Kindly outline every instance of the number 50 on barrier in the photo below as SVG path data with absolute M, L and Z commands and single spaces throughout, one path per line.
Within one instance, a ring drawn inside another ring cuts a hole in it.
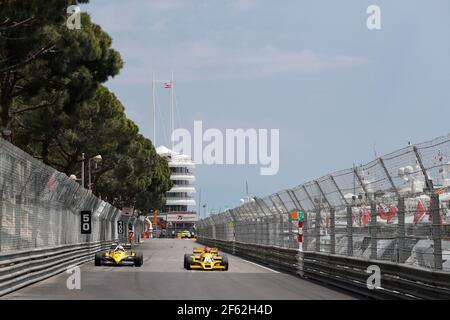
M 81 234 L 91 234 L 91 211 L 87 210 L 83 210 L 85 211 L 81 211 Z

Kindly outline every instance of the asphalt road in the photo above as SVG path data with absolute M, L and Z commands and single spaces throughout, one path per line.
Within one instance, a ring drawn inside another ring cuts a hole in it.
M 236 300 L 251 300 L 284 299 L 288 300 L 311 299 L 327 300 L 336 299 L 353 299 L 358 298 L 349 293 L 308 281 L 295 276 L 275 271 L 229 254 L 229 271 L 188 271 L 183 268 L 183 259 L 184 253 L 192 252 L 192 247 L 201 246 L 192 240 L 170 239 L 150 239 L 136 248 L 144 253 L 144 264 L 141 268 L 133 267 L 111 267 L 107 266 L 95 267 L 93 262 L 84 264 L 81 268 L 81 288 L 69 290 L 66 284 L 69 274 L 63 273 L 27 287 L 5 296 L 0 299 L 81 299 L 85 300 L 100 299 L 149 299 L 190 300 L 195 299 L 221 300 L 225 299 Z

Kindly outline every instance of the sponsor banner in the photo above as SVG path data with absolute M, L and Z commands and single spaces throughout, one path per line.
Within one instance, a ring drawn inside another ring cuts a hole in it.
M 167 215 L 167 221 L 170 222 L 196 222 L 197 220 L 197 214 L 193 213 L 188 213 L 190 214 L 184 213 L 178 214 L 174 213 L 170 213 L 168 214 Z

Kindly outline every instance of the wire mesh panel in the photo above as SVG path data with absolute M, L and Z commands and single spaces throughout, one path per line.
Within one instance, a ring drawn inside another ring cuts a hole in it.
M 0 138 L 0 193 L 1 197 L 0 206 L 0 252 L 9 252 L 19 250 L 67 244 L 115 239 L 117 235 L 115 225 L 118 209 L 101 200 L 62 173 L 46 165 L 4 140 Z M 79 213 L 83 210 L 91 210 L 91 234 L 81 234 L 81 217 Z
M 302 245 L 304 251 L 326 252 L 340 255 L 395 262 L 423 268 L 436 269 L 450 272 L 450 134 L 418 145 L 411 145 L 376 159 L 366 164 L 356 165 L 351 168 L 335 172 L 317 179 L 263 198 L 256 198 L 230 211 L 235 222 L 234 231 L 236 241 L 291 248 L 298 246 L 298 234 L 297 221 L 292 221 L 290 213 L 295 210 L 304 213 Z M 208 227 L 201 227 L 206 236 Z

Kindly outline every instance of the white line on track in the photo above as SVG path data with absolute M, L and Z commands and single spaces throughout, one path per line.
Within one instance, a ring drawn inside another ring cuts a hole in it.
M 268 267 L 263 266 L 259 264 L 252 262 L 242 258 L 239 258 L 242 260 L 248 263 L 259 267 L 265 269 L 274 273 L 280 274 L 278 273 L 281 273 L 277 271 Z

